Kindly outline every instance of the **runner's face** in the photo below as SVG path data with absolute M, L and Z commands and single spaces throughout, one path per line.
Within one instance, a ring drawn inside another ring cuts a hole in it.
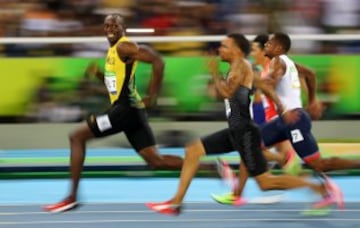
M 252 42 L 251 48 L 251 52 L 250 54 L 254 59 L 254 64 L 258 65 L 262 64 L 263 59 L 265 58 L 265 54 L 264 50 L 261 49 L 259 43 L 257 42 Z
M 264 49 L 265 55 L 269 57 L 270 58 L 274 57 L 276 55 L 276 51 L 278 48 L 278 44 L 274 38 L 275 37 L 271 37 L 267 43 L 265 43 L 265 47 Z
M 221 43 L 219 49 L 219 55 L 221 59 L 221 60 L 226 61 L 230 61 L 232 57 L 234 48 L 236 48 L 232 39 L 230 38 L 225 38 Z
M 107 38 L 110 44 L 114 44 L 123 36 L 124 30 L 123 26 L 120 22 L 116 17 L 109 16 L 105 18 L 104 25 L 104 31 Z

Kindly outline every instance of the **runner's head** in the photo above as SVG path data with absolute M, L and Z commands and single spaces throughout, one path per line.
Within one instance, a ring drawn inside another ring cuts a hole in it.
M 284 54 L 285 54 L 289 51 L 291 46 L 291 42 L 290 38 L 287 34 L 283 33 L 273 33 L 275 34 L 271 35 L 269 40 L 265 45 L 265 52 L 266 56 L 270 57 L 270 58 Z
M 230 62 L 240 57 L 245 57 L 249 54 L 250 50 L 250 46 L 249 42 L 244 35 L 236 33 L 235 33 L 227 35 L 227 36 L 221 43 L 219 50 L 219 53 L 220 57 L 223 61 Z
M 104 31 L 107 38 L 110 44 L 113 45 L 123 36 L 125 35 L 125 26 L 123 20 L 121 16 L 117 14 L 111 14 L 107 16 L 106 17 L 104 21 Z
M 261 34 L 261 35 L 256 36 L 251 45 L 251 53 L 250 53 L 254 60 L 254 64 L 259 65 L 263 64 L 266 59 L 265 52 L 264 50 L 266 42 L 269 40 L 269 36 L 265 34 Z

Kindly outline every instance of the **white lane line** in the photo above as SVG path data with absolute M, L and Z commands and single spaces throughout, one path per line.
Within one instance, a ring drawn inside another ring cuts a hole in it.
M 165 219 L 161 220 L 157 219 L 147 219 L 143 220 L 135 219 L 129 219 L 119 220 L 121 219 L 113 220 L 61 220 L 59 221 L 55 220 L 33 221 L 6 221 L 0 222 L 0 225 L 19 225 L 50 224 L 73 224 L 108 223 L 152 223 L 150 222 L 159 223 L 179 223 L 202 222 L 271 222 L 307 222 L 305 221 L 312 222 L 318 221 L 335 222 L 343 222 L 360 221 L 360 218 L 356 219 L 357 218 L 351 218 L 347 219 L 343 218 L 287 218 L 283 219 L 279 218 L 271 218 L 267 219 L 261 218 L 230 218 L 228 219 Z
M 242 209 L 238 208 L 240 209 L 187 209 L 186 212 L 199 213 L 207 212 L 205 213 L 213 212 L 217 213 L 222 212 L 234 212 L 238 213 L 257 212 L 302 212 L 307 209 Z M 154 213 L 153 211 L 149 210 L 91 210 L 89 211 L 76 211 L 66 212 L 69 214 L 127 214 L 136 213 L 134 214 L 141 213 Z M 62 213 L 36 212 L 27 211 L 21 212 L 11 211 L 9 212 L 0 212 L 0 216 L 6 216 L 25 215 L 60 214 L 64 214 Z M 360 212 L 360 209 L 343 209 L 345 210 L 332 209 L 331 212 L 342 212 L 340 213 L 349 212 Z

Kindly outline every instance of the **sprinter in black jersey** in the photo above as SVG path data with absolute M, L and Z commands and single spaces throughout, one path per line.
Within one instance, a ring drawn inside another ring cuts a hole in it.
M 300 188 L 307 187 L 316 193 L 324 197 L 328 194 L 326 185 L 313 183 L 302 178 L 294 176 L 284 175 L 273 176 L 267 169 L 267 163 L 263 155 L 261 147 L 261 138 L 260 131 L 251 118 L 249 110 L 251 89 L 253 86 L 254 76 L 251 65 L 245 58 L 248 54 L 250 50 L 250 45 L 248 40 L 241 34 L 230 34 L 222 41 L 219 49 L 219 53 L 221 60 L 227 62 L 230 67 L 226 78 L 222 78 L 214 61 L 209 64 L 212 75 L 217 91 L 225 100 L 225 111 L 228 122 L 228 127 L 203 138 L 197 140 L 186 146 L 185 158 L 182 169 L 178 188 L 176 194 L 168 201 L 160 203 L 146 203 L 150 209 L 163 214 L 178 215 L 186 192 L 198 168 L 200 157 L 208 155 L 216 155 L 231 152 L 235 150 L 239 152 L 241 158 L 245 164 L 245 168 L 239 172 L 248 172 L 256 181 L 262 190 L 278 190 Z M 273 99 L 277 106 L 277 109 L 286 123 L 290 124 L 297 119 L 297 114 L 292 112 L 283 113 L 283 108 L 280 101 L 275 93 L 267 93 L 266 85 L 260 84 L 256 86 Z

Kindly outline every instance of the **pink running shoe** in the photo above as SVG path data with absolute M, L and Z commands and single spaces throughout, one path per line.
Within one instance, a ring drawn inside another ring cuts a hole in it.
M 172 215 L 176 216 L 180 214 L 181 210 L 181 205 L 172 204 L 170 201 L 165 201 L 167 202 L 155 203 L 146 203 L 146 206 L 150 209 L 154 211 L 159 213 L 168 215 Z
M 313 204 L 312 208 L 315 209 L 320 209 L 329 207 L 334 204 L 336 203 L 335 197 L 332 196 L 334 195 L 328 195 L 318 202 L 314 204 Z
M 217 170 L 218 172 L 225 184 L 229 185 L 232 189 L 234 191 L 237 187 L 237 177 L 233 170 L 231 168 L 229 164 L 225 161 L 220 158 L 217 158 L 217 163 L 216 161 L 217 166 Z
M 324 174 L 323 175 L 323 176 L 326 182 L 326 186 L 328 189 L 330 193 L 334 198 L 337 205 L 339 209 L 343 210 L 345 208 L 344 203 L 344 199 L 342 191 L 338 185 L 332 181 L 329 177 Z
M 325 197 L 320 201 L 314 204 L 313 207 L 313 208 L 317 209 L 324 208 L 328 207 L 333 204 L 337 204 L 338 208 L 342 210 L 344 209 L 344 205 L 343 194 L 339 186 L 336 184 L 328 177 L 324 174 L 322 174 L 322 175 L 325 180 L 325 186 L 327 189 L 329 193 L 329 195 Z

